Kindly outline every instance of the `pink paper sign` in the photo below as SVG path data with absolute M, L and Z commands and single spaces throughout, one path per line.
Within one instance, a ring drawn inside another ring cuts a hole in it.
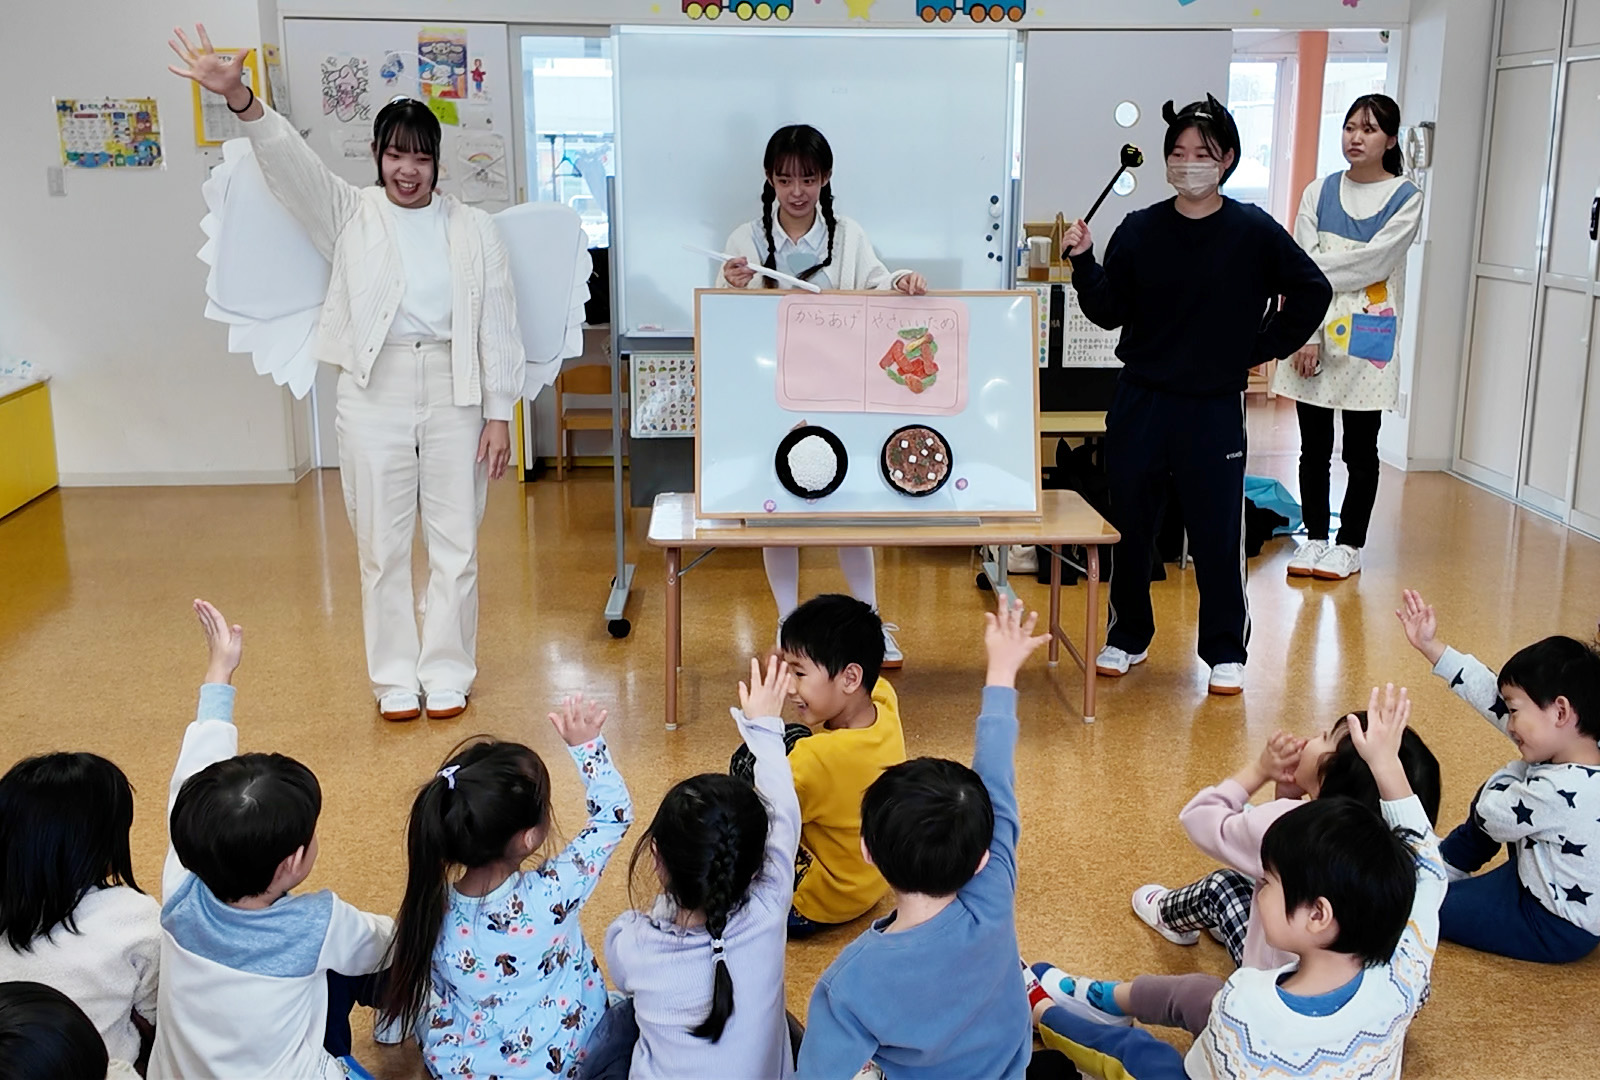
M 965 410 L 967 395 L 968 308 L 961 300 L 945 297 L 826 294 L 787 296 L 780 302 L 776 391 L 778 403 L 787 410 L 935 415 L 953 415 Z

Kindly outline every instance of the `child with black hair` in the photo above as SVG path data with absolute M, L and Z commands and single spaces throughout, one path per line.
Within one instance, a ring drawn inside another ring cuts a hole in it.
M 1278 820 L 1304 805 L 1303 799 L 1351 798 L 1379 814 L 1382 800 L 1375 777 L 1350 733 L 1352 724 L 1365 729 L 1369 718 L 1364 709 L 1341 717 L 1325 731 L 1307 740 L 1279 731 L 1269 738 L 1259 757 L 1230 778 L 1199 792 L 1181 811 L 1178 820 L 1198 848 L 1226 865 L 1192 884 L 1170 891 L 1159 885 L 1143 885 L 1132 894 L 1133 912 L 1170 942 L 1193 945 L 1204 929 L 1227 949 L 1235 965 L 1264 970 L 1288 965 L 1295 958 L 1269 943 L 1256 897 L 1266 884 L 1261 852 L 1265 833 Z M 1208 1021 L 1211 1002 L 1224 981 L 1210 974 L 1142 975 L 1126 981 L 1085 979 L 1042 964 L 1032 968 L 1044 990 L 1057 1004 L 1100 1021 L 1182 1027 L 1198 1036 Z M 1407 727 L 1400 737 L 1400 764 L 1430 823 L 1437 821 L 1441 790 L 1439 762 L 1413 728 Z M 1269 782 L 1276 783 L 1275 799 L 1255 806 L 1248 801 Z
M 1367 725 L 1349 724 L 1350 738 L 1369 767 L 1382 799 L 1380 816 L 1351 798 L 1323 798 L 1302 804 L 1274 822 L 1264 835 L 1261 855 L 1266 881 L 1256 900 L 1268 942 L 1295 959 L 1276 970 L 1238 969 L 1217 993 L 1206 1025 L 1186 1055 L 1144 1030 L 1094 1019 L 1037 994 L 1034 1014 L 1044 1046 L 1064 1052 L 1083 1070 L 1144 1080 L 1250 1080 L 1291 1076 L 1314 1080 L 1343 1080 L 1350 1077 L 1399 1078 L 1405 1031 L 1427 997 L 1446 882 L 1438 841 L 1400 763 L 1400 747 L 1411 708 L 1406 690 L 1372 690 Z
M 143 1043 L 140 1026 L 156 1022 L 161 941 L 160 904 L 140 890 L 132 869 L 129 835 L 134 814 L 133 789 L 122 769 L 107 759 L 91 753 L 53 753 L 20 760 L 0 779 L 0 982 L 44 982 L 70 997 L 89 1017 L 112 1058 L 138 1061 Z
M 984 615 L 988 664 L 972 768 L 944 759 L 918 758 L 889 768 L 868 789 L 862 801 L 862 846 L 896 894 L 896 908 L 844 949 L 818 981 L 812 995 L 797 1075 L 822 1080 L 849 1078 L 871 1062 L 897 1080 L 942 1080 L 953 1077 L 1020 1080 L 1029 1066 L 1031 1046 L 1026 1002 L 1018 981 L 1015 919 L 1016 851 L 1020 822 L 1014 790 L 1014 752 L 1018 729 L 1015 679 L 1025 660 L 1050 637 L 1033 634 L 1038 616 L 1002 599 L 997 612 Z
M 137 1080 L 138 1074 L 129 1062 L 110 1056 L 94 1024 L 80 1006 L 56 988 L 32 981 L 0 981 L 0 1075 L 9 1080 Z
M 1219 191 L 1238 163 L 1240 150 L 1237 126 L 1223 105 L 1210 96 L 1178 110 L 1164 106 L 1167 177 L 1177 197 L 1128 215 L 1109 240 L 1103 268 L 1094 257 L 1090 228 L 1081 220 L 1070 227 L 1063 241 L 1084 316 L 1104 328 L 1123 330 L 1116 354 L 1124 363 L 1106 420 L 1106 464 L 1113 521 L 1122 536 L 1115 548 L 1106 644 L 1095 660 L 1098 673 L 1119 678 L 1146 659 L 1155 628 L 1150 596 L 1154 546 L 1170 480 L 1176 484 L 1200 593 L 1198 653 L 1211 670 L 1207 689 L 1222 696 L 1241 693 L 1250 627 L 1245 587 L 1243 488 L 1247 452 L 1243 395 L 1251 367 L 1295 353 L 1319 325 L 1333 293 L 1324 274 L 1278 223 L 1258 208 L 1229 200 Z
M 801 814 L 784 749 L 780 713 L 790 679 L 789 665 L 770 655 L 763 675 L 758 660 L 751 659 L 749 684 L 739 683 L 740 708 L 729 710 L 753 758 L 753 783 L 727 775 L 703 774 L 679 782 L 666 795 L 630 860 L 630 880 L 647 854 L 660 888 L 649 910 L 625 910 L 606 931 L 605 951 L 611 979 L 628 1000 L 607 1011 L 579 1076 L 585 1080 L 734 1077 L 788 1078 L 794 1069 L 794 1039 L 784 1011 L 785 920 L 789 912 Z
M 383 1020 L 419 1033 L 425 1063 L 432 1076 L 576 1077 L 592 1031 L 606 1008 L 607 996 L 599 965 L 582 932 L 579 914 L 633 819 L 633 803 L 602 734 L 607 712 L 576 694 L 548 715 L 585 784 L 588 823 L 562 850 L 530 870 L 523 865 L 543 847 L 552 833 L 550 776 L 540 756 L 527 746 L 480 737 L 457 749 L 414 798 L 407 830 L 408 873 L 382 996 Z
M 768 140 L 763 159 L 762 217 L 734 230 L 724 249 L 735 256 L 720 268 L 718 287 L 776 288 L 777 282 L 750 269 L 754 264 L 777 270 L 828 289 L 898 291 L 912 296 L 925 294 L 928 285 L 922 274 L 903 269 L 890 272 L 880 261 L 862 227 L 851 219 L 835 215 L 832 185 L 834 154 L 823 133 L 808 125 L 791 125 L 778 129 Z M 798 605 L 798 548 L 763 548 L 763 559 L 781 623 Z M 838 548 L 839 564 L 855 597 L 876 608 L 875 569 L 871 547 Z M 897 668 L 904 660 L 890 626 L 884 627 L 885 667 Z
M 151 1080 L 197 1076 L 321 1078 L 343 1080 L 350 1065 L 325 1046 L 342 1040 L 341 1054 L 348 1054 L 348 1020 L 330 1008 L 330 975 L 365 976 L 377 971 L 394 926 L 390 918 L 361 911 L 329 892 L 291 893 L 309 877 L 316 859 L 321 793 L 316 777 L 304 764 L 280 754 L 239 753 L 231 679 L 242 658 L 243 628 L 228 623 L 213 605 L 198 599 L 193 603 L 208 647 L 209 664 L 194 722 L 187 728 L 171 783 L 170 844 L 163 875 L 160 1017 L 148 1071 Z
M 1563 963 L 1582 959 L 1600 945 L 1600 685 L 1600 652 L 1573 637 L 1552 636 L 1521 649 L 1508 660 L 1497 676 L 1473 656 L 1457 652 L 1437 639 L 1437 613 L 1416 591 L 1406 590 L 1398 614 L 1410 644 L 1424 656 L 1453 692 L 1514 742 L 1521 755 L 1490 776 L 1475 796 L 1466 821 L 1451 832 L 1441 846 L 1452 880 L 1440 915 L 1442 938 L 1482 951 L 1538 962 Z M 1508 860 L 1487 873 L 1475 874 L 1504 846 Z
M 780 629 L 780 645 L 791 674 L 789 698 L 802 722 L 783 729 L 794 787 L 800 802 L 802 827 L 792 907 L 787 924 L 792 939 L 856 919 L 876 905 L 888 888 L 882 875 L 861 850 L 861 799 L 870 784 L 887 768 L 905 761 L 906 753 L 897 695 L 887 680 L 879 676 L 883 652 L 882 622 L 870 606 L 847 595 L 823 594 L 796 608 Z M 729 771 L 748 780 L 755 760 L 748 746 L 736 750 Z

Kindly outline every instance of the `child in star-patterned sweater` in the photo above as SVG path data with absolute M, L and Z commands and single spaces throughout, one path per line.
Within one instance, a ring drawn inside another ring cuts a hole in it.
M 1487 952 L 1549 964 L 1580 960 L 1600 945 L 1600 654 L 1573 637 L 1548 637 L 1513 654 L 1497 676 L 1479 661 L 1438 642 L 1436 612 L 1414 591 L 1406 590 L 1398 614 L 1410 643 L 1433 664 L 1433 672 L 1516 744 L 1521 756 L 1493 773 L 1476 795 L 1467 819 L 1440 846 L 1452 880 L 1441 913 L 1441 938 Z M 1508 861 L 1485 874 L 1474 873 L 1491 860 L 1502 844 L 1508 848 Z

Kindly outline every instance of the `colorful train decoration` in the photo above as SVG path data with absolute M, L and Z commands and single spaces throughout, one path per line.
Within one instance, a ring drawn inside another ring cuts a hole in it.
M 947 22 L 951 20 L 957 12 L 964 10 L 974 22 L 990 21 L 998 23 L 1006 19 L 1015 22 L 1021 20 L 1026 13 L 1027 0 L 1004 0 L 1000 2 L 980 0 L 918 0 L 917 11 L 923 21 L 930 22 L 937 20 Z
M 716 20 L 726 8 L 740 19 L 748 21 L 753 18 L 764 21 L 775 18 L 780 21 L 786 21 L 792 13 L 793 0 L 684 0 L 683 11 L 690 19 Z

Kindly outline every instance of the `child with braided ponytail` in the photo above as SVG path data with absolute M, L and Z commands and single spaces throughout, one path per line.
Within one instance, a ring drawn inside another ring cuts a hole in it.
M 903 269 L 890 272 L 879 259 L 862 227 L 849 218 L 835 216 L 831 180 L 834 161 L 831 147 L 820 131 L 808 125 L 789 125 L 772 134 L 765 151 L 761 218 L 735 229 L 724 249 L 735 256 L 722 266 L 717 287 L 773 288 L 777 282 L 750 269 L 755 264 L 813 282 L 824 289 L 897 291 L 913 296 L 925 294 L 928 285 L 922 274 Z M 798 548 L 763 548 L 763 559 L 781 623 L 798 605 Z M 840 548 L 838 561 L 854 597 L 876 608 L 874 555 L 871 548 Z M 885 628 L 885 668 L 897 669 L 904 660 L 889 624 Z
M 522 864 L 543 847 L 551 831 L 550 776 L 540 756 L 525 745 L 480 738 L 457 750 L 414 799 L 408 829 L 408 881 L 396 925 L 381 1008 L 384 1021 L 418 1033 L 430 1075 L 575 1079 L 592 1033 L 607 1007 L 606 991 L 598 963 L 583 936 L 577 915 L 632 820 L 632 802 L 600 733 L 607 713 L 578 695 L 549 716 L 586 784 L 588 823 L 560 853 L 525 871 Z
M 784 1078 L 793 1074 L 795 1049 L 784 1007 L 784 957 L 801 815 L 785 751 L 780 714 L 790 680 L 789 666 L 772 656 L 764 673 L 752 658 L 750 684 L 739 683 L 741 708 L 730 711 L 755 760 L 754 784 L 724 774 L 704 774 L 684 780 L 670 790 L 634 851 L 630 872 L 647 858 L 661 884 L 651 909 L 625 911 L 606 932 L 605 951 L 608 970 L 617 989 L 630 998 L 606 1012 L 579 1075 L 586 1080 L 731 1077 Z

